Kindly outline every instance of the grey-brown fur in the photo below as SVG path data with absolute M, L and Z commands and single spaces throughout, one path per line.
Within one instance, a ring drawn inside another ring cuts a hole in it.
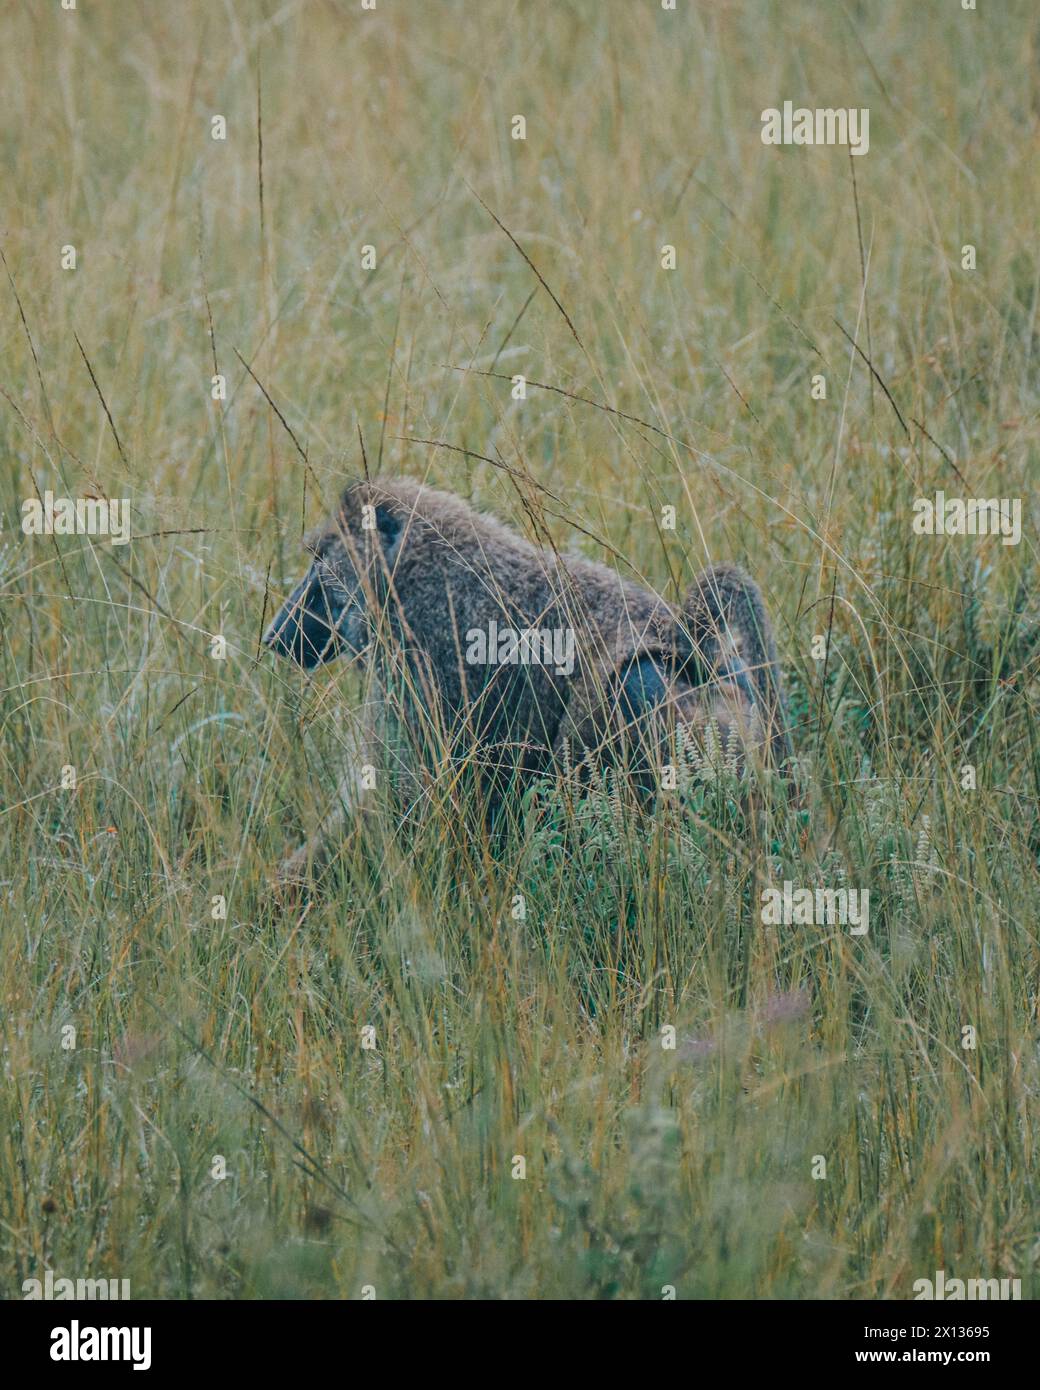
M 716 564 L 699 575 L 682 603 L 682 618 L 694 644 L 709 668 L 717 670 L 735 657 L 746 668 L 769 739 L 769 756 L 776 766 L 782 766 L 792 753 L 787 727 L 785 700 L 773 629 L 759 587 L 743 569 L 733 564 Z
M 343 652 L 371 666 L 375 695 L 371 714 L 358 736 L 358 756 L 378 766 L 391 722 L 402 732 L 406 763 L 438 773 L 464 763 L 475 768 L 492 806 L 508 786 L 549 769 L 569 744 L 572 758 L 620 758 L 635 741 L 658 747 L 665 730 L 681 722 L 695 737 L 714 719 L 725 736 L 734 730 L 746 755 L 780 763 L 787 752 L 783 701 L 772 631 L 757 585 L 735 566 L 720 565 L 703 572 L 680 610 L 603 565 L 541 549 L 460 499 L 405 478 L 356 483 L 345 491 L 336 517 L 309 540 L 315 563 L 265 634 L 266 645 L 311 667 Z M 487 633 L 492 622 L 503 628 L 573 633 L 573 670 L 543 664 L 480 665 L 473 662 L 473 632 Z M 299 870 L 312 854 L 306 845 L 292 864 Z

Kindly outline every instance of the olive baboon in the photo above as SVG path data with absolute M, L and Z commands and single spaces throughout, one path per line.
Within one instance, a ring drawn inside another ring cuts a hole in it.
M 680 725 L 696 740 L 713 721 L 724 743 L 780 768 L 788 754 L 782 690 L 772 631 L 759 590 L 749 576 L 733 565 L 714 565 L 701 574 L 679 610 L 601 564 L 542 549 L 453 496 L 407 479 L 385 479 L 348 486 L 333 520 L 306 542 L 314 561 L 263 636 L 265 645 L 309 670 L 343 653 L 371 668 L 376 696 L 357 750 L 358 762 L 385 766 L 392 722 L 418 795 L 418 769 L 471 768 L 493 814 L 509 787 L 553 766 L 567 743 L 576 762 L 583 756 L 638 764 L 650 786 L 667 732 Z M 305 868 L 314 851 L 306 844 L 286 865 L 289 875 Z M 363 804 L 363 794 L 355 791 L 347 800 Z

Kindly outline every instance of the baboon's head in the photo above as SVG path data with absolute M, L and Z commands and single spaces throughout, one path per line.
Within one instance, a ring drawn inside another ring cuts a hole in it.
M 355 660 L 362 657 L 371 640 L 370 617 L 383 601 L 408 514 L 400 499 L 369 484 L 358 484 L 345 491 L 337 514 L 330 523 L 308 536 L 303 545 L 313 558 L 309 568 L 268 627 L 262 641 L 270 649 L 309 670 L 344 654 Z

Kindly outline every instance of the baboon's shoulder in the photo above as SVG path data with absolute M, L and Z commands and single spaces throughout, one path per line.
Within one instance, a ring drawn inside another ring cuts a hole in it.
M 356 483 L 344 492 L 340 512 L 349 520 L 357 516 L 365 505 L 388 509 L 405 527 L 406 542 L 410 548 L 442 544 L 471 545 L 482 541 L 498 549 L 537 551 L 523 537 L 491 515 L 458 496 L 409 478 L 388 478 Z

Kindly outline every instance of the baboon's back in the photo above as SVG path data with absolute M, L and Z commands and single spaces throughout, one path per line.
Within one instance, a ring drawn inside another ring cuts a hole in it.
M 453 497 L 423 488 L 396 496 L 407 510 L 406 531 L 392 569 L 392 590 L 387 609 L 397 662 L 397 680 L 407 683 L 408 722 L 431 727 L 452 751 L 477 749 L 480 760 L 496 777 L 514 769 L 535 773 L 546 768 L 563 729 L 602 701 L 605 675 L 647 641 L 659 646 L 675 640 L 673 615 L 660 600 L 601 566 L 542 550 Z M 539 634 L 508 659 L 512 635 Z

